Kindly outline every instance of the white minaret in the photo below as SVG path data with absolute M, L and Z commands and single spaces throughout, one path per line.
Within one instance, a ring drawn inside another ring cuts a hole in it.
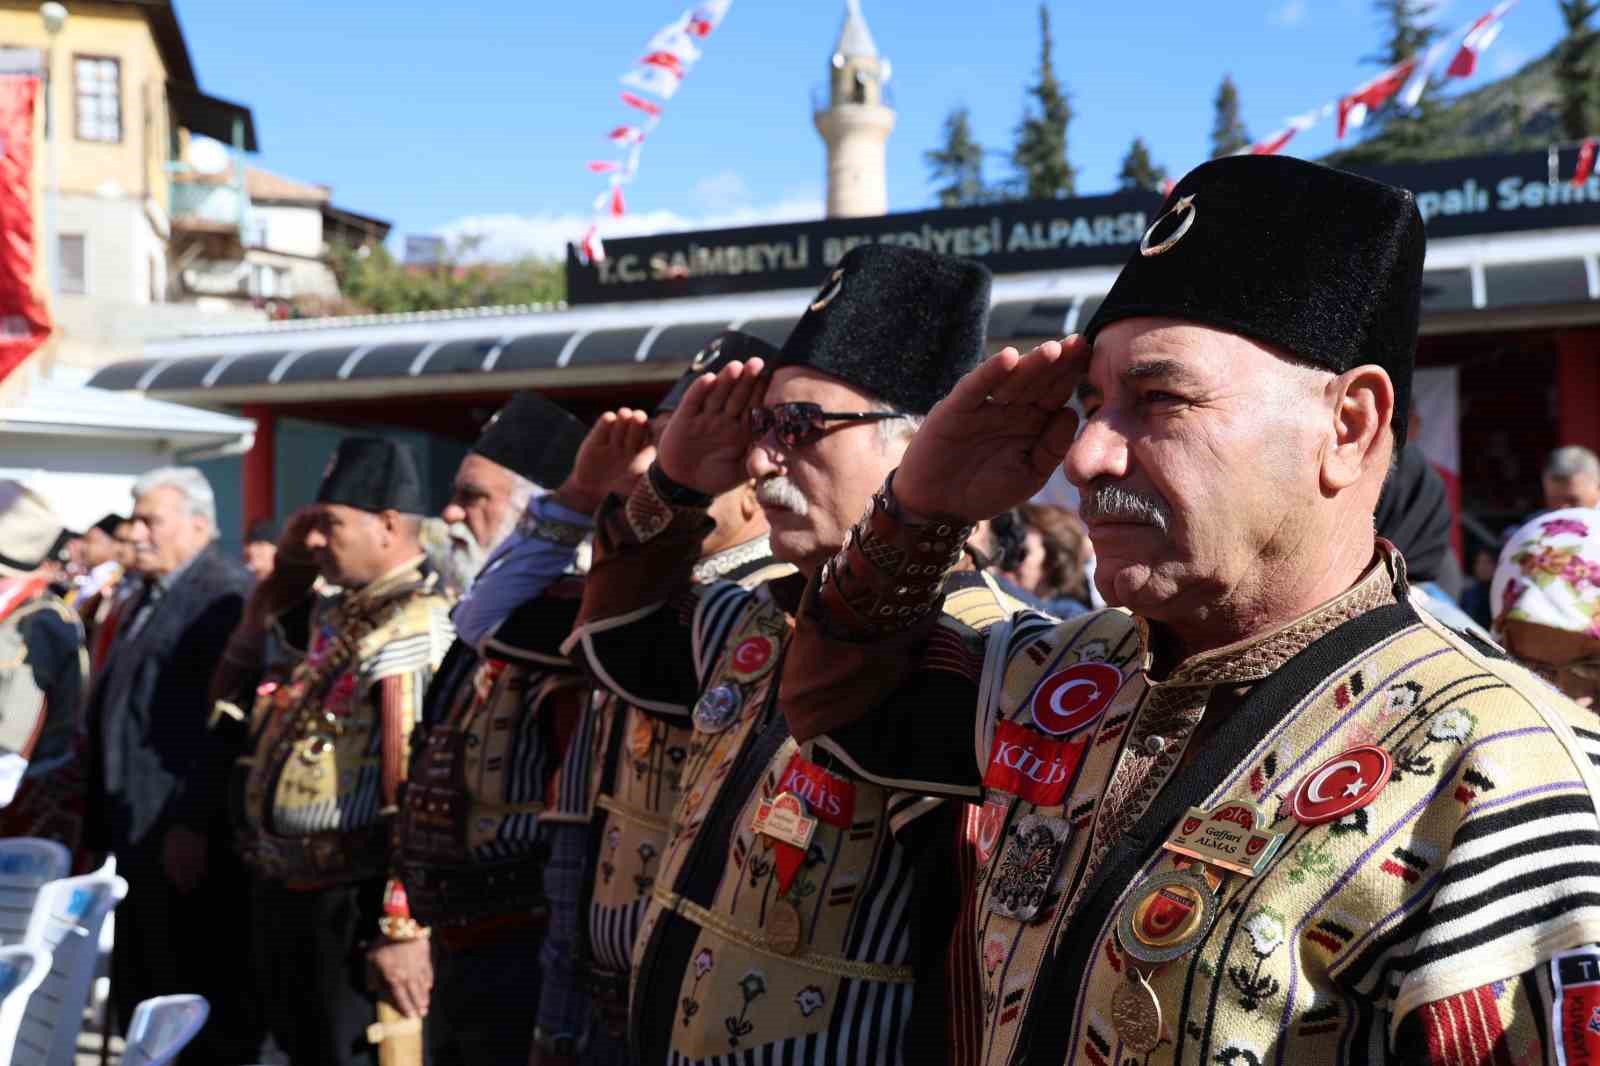
M 890 76 L 890 63 L 879 55 L 857 0 L 848 0 L 845 18 L 831 61 L 829 106 L 813 115 L 816 127 L 827 144 L 827 213 L 829 217 L 874 216 L 887 212 L 886 171 L 886 141 L 895 123 L 895 112 L 884 101 L 884 86 Z

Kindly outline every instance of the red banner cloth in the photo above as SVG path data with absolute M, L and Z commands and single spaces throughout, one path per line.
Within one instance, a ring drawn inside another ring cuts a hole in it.
M 40 84 L 36 76 L 0 75 L 0 380 L 7 376 L 34 353 L 52 331 L 49 310 L 34 287 L 36 247 L 32 185 L 34 165 L 34 111 Z

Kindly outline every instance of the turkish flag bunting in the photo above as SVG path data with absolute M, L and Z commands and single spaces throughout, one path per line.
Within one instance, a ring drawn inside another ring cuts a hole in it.
M 622 100 L 625 104 L 638 110 L 652 117 L 659 117 L 662 111 L 660 106 L 633 93 L 624 91 L 621 95 Z
M 592 173 L 600 174 L 613 173 L 619 170 L 619 164 L 611 161 L 590 161 L 587 165 L 587 169 Z
M 580 251 L 583 257 L 587 262 L 592 263 L 603 261 L 605 257 L 604 247 L 596 226 L 591 225 L 584 234 L 579 245 Z
M 609 210 L 612 217 L 621 217 L 625 215 L 625 205 L 621 184 L 613 186 L 610 197 L 610 206 Z
M 608 134 L 608 139 L 621 146 L 627 146 L 637 144 L 645 138 L 645 132 L 640 127 L 625 125 L 616 127 Z
M 1296 127 L 1290 126 L 1279 131 L 1270 137 L 1253 145 L 1249 150 L 1249 154 L 1256 155 L 1269 155 L 1278 154 L 1299 131 Z
M 52 331 L 49 311 L 34 286 L 36 246 L 35 242 L 32 180 L 34 169 L 34 114 L 40 86 L 38 77 L 17 75 L 0 76 L 0 324 L 0 378 L 4 378 L 34 353 Z
M 1391 68 L 1339 100 L 1337 110 L 1337 137 L 1343 140 L 1348 126 L 1360 126 L 1367 114 L 1379 108 L 1404 86 L 1418 60 L 1414 56 Z
M 1517 0 L 1504 0 L 1487 13 L 1476 20 L 1464 36 L 1460 47 L 1446 71 L 1449 76 L 1460 78 L 1469 77 L 1475 74 L 1479 57 L 1493 42 L 1502 30 L 1501 20 Z
M 1578 156 L 1576 170 L 1571 181 L 1572 186 L 1581 186 L 1585 184 L 1593 173 L 1595 168 L 1597 149 L 1600 145 L 1595 138 L 1589 138 L 1582 143 Z
M 660 67 L 681 79 L 686 74 L 686 68 L 682 58 L 668 51 L 654 51 L 645 56 L 641 61 L 642 64 Z

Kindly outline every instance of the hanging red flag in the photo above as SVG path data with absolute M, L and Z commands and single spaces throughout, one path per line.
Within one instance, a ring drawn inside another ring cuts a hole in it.
M 621 95 L 622 100 L 625 104 L 638 110 L 652 117 L 659 117 L 662 111 L 660 106 L 633 93 L 624 91 Z
M 611 191 L 609 212 L 612 217 L 623 217 L 625 213 L 624 199 L 621 184 L 614 184 Z
M 1597 149 L 1600 149 L 1600 142 L 1593 138 L 1588 138 L 1581 145 L 1578 156 L 1576 170 L 1571 181 L 1572 186 L 1581 186 L 1585 184 L 1593 173 L 1595 168 Z
M 579 249 L 584 260 L 589 263 L 604 261 L 605 255 L 603 243 L 599 235 L 597 226 L 591 225 L 585 232 L 580 242 Z
M 1492 9 L 1476 20 L 1463 37 L 1460 47 L 1447 70 L 1447 75 L 1460 78 L 1469 77 L 1475 74 L 1479 58 L 1498 36 L 1502 27 L 1501 20 L 1517 0 L 1503 0 Z
M 1299 132 L 1294 126 L 1286 127 L 1270 137 L 1251 146 L 1248 154 L 1257 155 L 1275 155 Z
M 4 378 L 30 357 L 52 332 L 50 312 L 35 287 L 35 243 L 32 181 L 34 170 L 34 113 L 40 85 L 38 77 L 17 75 L 0 75 L 0 378 Z
M 645 131 L 635 126 L 624 125 L 616 127 L 608 134 L 608 139 L 621 146 L 630 146 L 642 142 L 645 138 Z
M 1337 108 L 1337 135 L 1340 140 L 1344 138 L 1347 128 L 1361 125 L 1369 113 L 1378 109 L 1404 86 L 1417 62 L 1417 57 L 1412 57 L 1391 68 L 1339 100 Z
M 613 173 L 619 170 L 619 164 L 611 161 L 590 161 L 587 165 L 587 169 L 592 173 L 600 174 Z
M 668 51 L 654 51 L 645 56 L 641 61 L 641 64 L 660 67 L 668 71 L 680 79 L 686 74 L 686 68 L 680 57 Z

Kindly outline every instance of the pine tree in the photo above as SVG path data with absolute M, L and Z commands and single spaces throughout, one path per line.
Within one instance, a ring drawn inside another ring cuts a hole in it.
M 1589 22 L 1600 8 L 1600 4 L 1589 0 L 1558 0 L 1567 33 L 1557 47 L 1556 79 L 1560 96 L 1560 112 L 1563 134 L 1567 139 L 1576 140 L 1587 136 L 1595 126 L 1597 99 L 1596 72 L 1590 54 L 1597 35 Z
M 1367 58 L 1367 62 L 1386 68 L 1392 67 L 1414 56 L 1419 56 L 1439 35 L 1438 28 L 1424 21 L 1432 4 L 1425 0 L 1375 0 L 1374 6 L 1383 25 L 1384 40 L 1380 52 Z
M 1216 158 L 1234 154 L 1253 143 L 1241 119 L 1238 90 L 1230 75 L 1225 73 L 1219 86 L 1215 100 L 1215 114 L 1211 137 L 1211 157 Z
M 1017 129 L 1012 159 L 1019 173 L 1019 182 L 1028 198 L 1053 198 L 1074 195 L 1076 172 L 1067 158 L 1067 130 L 1073 116 L 1068 95 L 1055 74 L 1052 55 L 1053 43 L 1048 9 L 1040 3 L 1041 57 L 1038 82 L 1028 88 L 1033 102 L 1025 111 L 1023 120 Z
M 1167 179 L 1167 170 L 1153 162 L 1148 147 L 1141 137 L 1135 137 L 1123 161 L 1119 175 L 1119 188 L 1125 191 L 1148 190 L 1159 191 Z
M 937 190 L 939 206 L 947 208 L 973 205 L 983 202 L 986 196 L 982 172 L 984 151 L 973 135 L 968 109 L 962 105 L 951 110 L 944 121 L 942 146 L 924 153 L 930 180 L 941 184 Z
M 1424 21 L 1431 5 L 1430 0 L 1375 0 L 1374 7 L 1381 19 L 1383 39 L 1380 51 L 1365 60 L 1387 70 L 1409 59 L 1421 60 L 1426 50 L 1440 34 L 1438 28 Z M 1365 127 L 1369 132 L 1384 128 L 1390 129 L 1394 143 L 1401 152 L 1416 148 L 1426 139 L 1424 128 L 1433 111 L 1433 88 L 1427 85 L 1415 105 L 1408 113 L 1400 113 L 1396 94 L 1366 118 Z

